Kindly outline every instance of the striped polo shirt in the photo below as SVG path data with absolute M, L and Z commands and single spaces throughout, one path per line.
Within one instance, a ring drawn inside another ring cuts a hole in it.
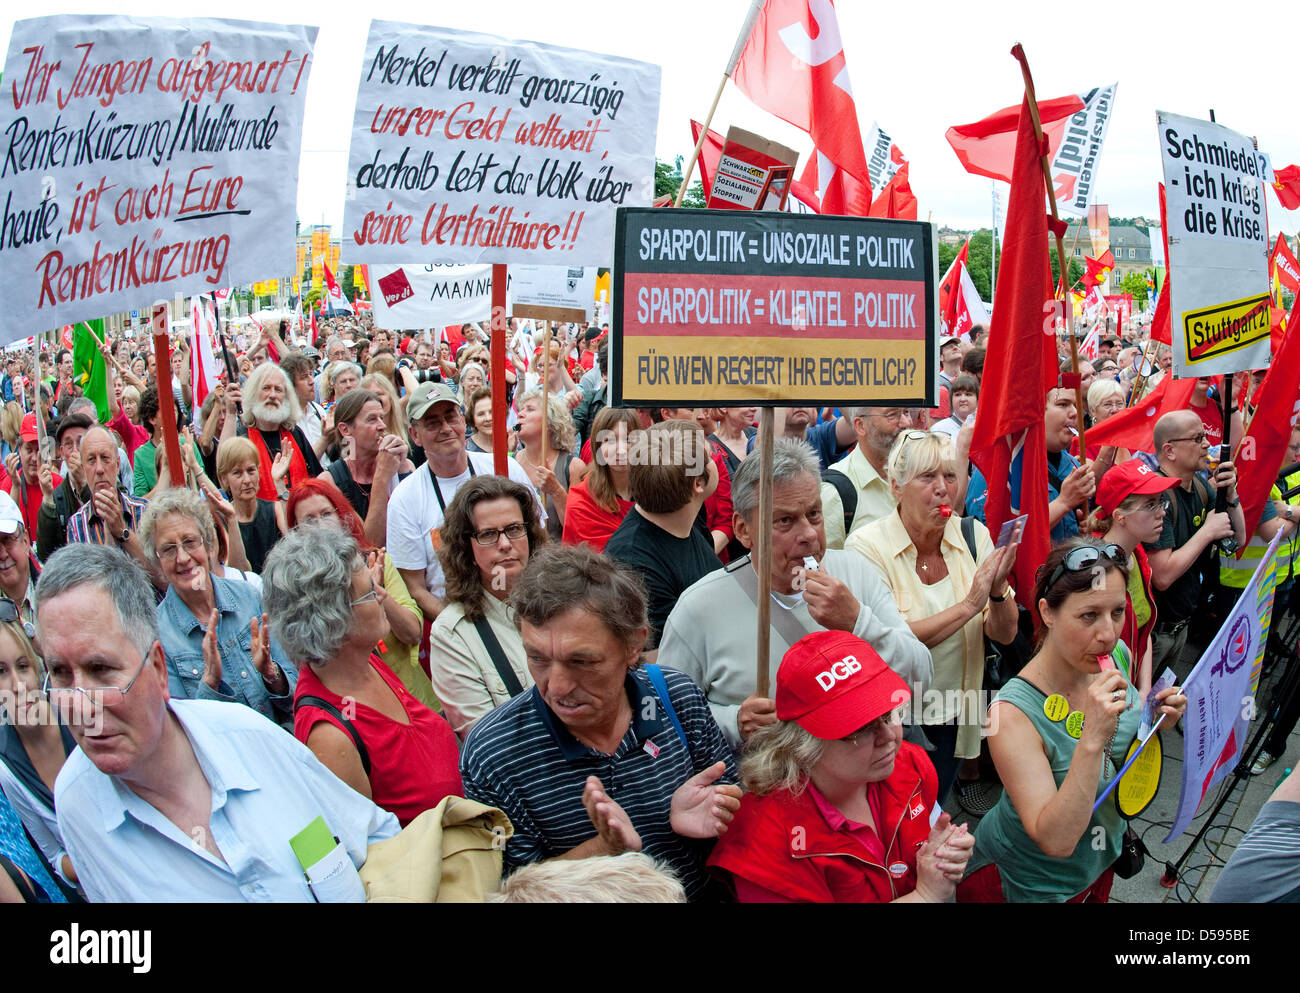
M 460 759 L 465 796 L 501 809 L 515 826 L 503 856 L 507 873 L 522 865 L 559 856 L 595 836 L 595 830 L 582 801 L 587 776 L 598 776 L 607 794 L 623 808 L 639 834 L 646 854 L 666 862 L 677 874 L 691 900 L 701 895 L 709 881 L 704 866 L 714 841 L 683 838 L 672 830 L 669 821 L 672 794 L 684 781 L 722 760 L 728 767 L 720 783 L 738 782 L 735 755 L 713 718 L 703 691 L 687 676 L 673 669 L 662 669 L 672 704 L 690 749 L 683 745 L 642 668 L 629 671 L 625 686 L 634 717 L 614 755 L 606 755 L 578 742 L 545 703 L 535 686 L 484 716 L 469 733 Z
M 107 535 L 104 521 L 96 514 L 93 499 L 89 498 L 69 519 L 67 527 L 67 543 L 83 542 L 118 546 L 120 535 Z M 147 506 L 147 502 L 129 495 L 119 487 L 118 496 L 122 507 L 123 519 L 129 529 L 135 531 Z

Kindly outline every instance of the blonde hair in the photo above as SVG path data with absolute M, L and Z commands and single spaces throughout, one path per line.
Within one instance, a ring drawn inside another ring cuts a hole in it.
M 568 406 L 555 392 L 551 391 L 548 395 L 547 411 L 549 447 L 554 451 L 575 453 L 577 433 Z M 524 404 L 532 400 L 540 401 L 542 393 L 540 388 L 535 387 L 518 395 L 515 400 L 516 410 L 520 410 Z
M 360 388 L 384 393 L 390 401 L 388 414 L 386 419 L 388 432 L 396 435 L 403 440 L 407 439 L 409 427 L 404 408 L 400 401 L 392 379 L 380 373 L 369 373 L 360 380 Z
M 500 890 L 487 898 L 492 903 L 686 903 L 686 894 L 682 884 L 667 866 L 642 852 L 626 852 L 617 856 L 599 856 L 576 860 L 550 860 L 524 866 L 502 881 Z
M 806 786 L 812 770 L 821 758 L 827 742 L 814 736 L 794 721 L 781 721 L 757 729 L 748 739 L 746 751 L 740 765 L 741 784 L 745 791 L 761 796 L 780 791 L 787 791 L 797 796 Z
M 233 469 L 247 461 L 251 461 L 260 468 L 260 458 L 257 448 L 247 437 L 235 435 L 220 443 L 217 450 L 216 467 L 218 481 L 224 485 L 225 478 Z
M 938 470 L 947 473 L 956 473 L 958 469 L 956 450 L 951 438 L 944 434 L 912 429 L 900 432 L 893 444 L 887 460 L 887 475 L 892 485 L 901 489 L 921 474 Z
M 0 433 L 11 448 L 17 449 L 21 442 L 21 425 L 25 415 L 22 406 L 16 401 L 10 401 L 4 404 L 3 411 L 0 415 Z
M 1094 416 L 1103 402 L 1112 397 L 1124 398 L 1124 391 L 1118 382 L 1111 378 L 1098 377 L 1090 386 L 1087 393 L 1086 401 L 1089 413 Z

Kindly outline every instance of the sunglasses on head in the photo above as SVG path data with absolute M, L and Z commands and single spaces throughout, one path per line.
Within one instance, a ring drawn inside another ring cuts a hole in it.
M 1097 564 L 1103 555 L 1122 568 L 1127 568 L 1127 555 L 1122 547 L 1113 543 L 1108 543 L 1099 547 L 1087 545 L 1074 548 L 1065 555 L 1061 563 L 1053 572 L 1045 588 L 1052 589 L 1066 572 L 1080 572 L 1090 569 Z

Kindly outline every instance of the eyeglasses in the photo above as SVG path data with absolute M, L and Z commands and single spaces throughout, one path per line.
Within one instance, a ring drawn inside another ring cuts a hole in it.
M 527 526 L 522 522 L 515 522 L 503 528 L 492 528 L 480 530 L 473 533 L 474 540 L 481 545 L 490 546 L 497 544 L 502 534 L 512 541 L 524 538 L 527 534 Z
M 1187 441 L 1191 441 L 1199 445 L 1205 442 L 1207 437 L 1206 432 L 1202 432 L 1197 434 L 1198 435 L 1168 439 L 1166 443 L 1173 443 Z
M 873 738 L 882 730 L 892 727 L 897 724 L 901 724 L 902 708 L 896 708 L 877 718 L 850 735 L 839 740 L 856 748 L 859 744 L 859 738 L 866 736 Z
M 179 549 L 183 549 L 188 557 L 194 557 L 203 546 L 202 539 L 196 536 L 190 536 L 178 544 L 173 543 L 159 547 L 156 551 L 157 556 L 160 561 L 172 561 L 176 559 Z
M 1053 572 L 1047 584 L 1047 589 L 1051 590 L 1066 572 L 1079 572 L 1089 569 L 1095 565 L 1103 555 L 1122 568 L 1127 568 L 1127 555 L 1122 547 L 1112 542 L 1099 547 L 1088 545 L 1077 547 L 1067 553 L 1060 564 Z
M 55 673 L 48 670 L 43 686 L 43 690 L 52 706 L 64 716 L 71 713 L 79 694 L 96 705 L 111 708 L 122 703 L 126 694 L 138 679 L 149 662 L 149 653 L 147 650 L 139 668 L 125 686 L 120 687 L 112 685 L 96 687 L 59 686 L 55 683 L 68 677 L 61 670 L 56 678 Z M 150 652 L 154 644 L 159 643 L 155 641 L 150 646 Z
M 350 606 L 357 606 L 369 602 L 377 601 L 378 597 L 377 591 L 375 587 L 373 577 L 370 580 L 370 591 L 362 596 L 350 602 Z
M 36 635 L 36 630 L 33 624 L 22 618 L 19 609 L 13 600 L 6 596 L 0 596 L 0 623 L 6 623 L 21 622 L 25 633 L 29 639 L 34 639 Z
M 898 408 L 892 408 L 874 415 L 893 423 L 897 423 L 906 415 L 910 414 L 909 410 Z

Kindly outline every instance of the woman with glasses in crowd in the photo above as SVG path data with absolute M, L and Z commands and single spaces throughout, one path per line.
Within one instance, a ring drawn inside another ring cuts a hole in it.
M 959 902 L 1107 902 L 1126 825 L 1111 798 L 1093 810 L 1099 791 L 1115 777 L 1138 730 L 1141 710 L 1138 692 L 1109 659 L 1125 622 L 1128 557 L 1118 544 L 1078 537 L 1053 548 L 1039 571 L 1033 598 L 1043 627 L 1039 649 L 1017 677 L 1010 679 L 989 707 L 990 749 L 1005 791 L 993 809 L 980 823 L 969 875 L 958 889 Z M 1169 729 L 1182 717 L 1187 702 L 1179 687 L 1171 686 L 1158 693 L 1156 715 L 1164 715 L 1162 727 Z
M 43 690 L 43 670 L 29 634 L 32 626 L 21 621 L 13 601 L 0 597 L 0 788 L 46 861 L 66 881 L 76 885 L 77 877 L 65 850 L 55 814 L 53 789 L 58 773 L 76 745 L 71 733 L 54 713 Z
M 462 794 L 456 739 L 447 721 L 414 698 L 376 653 L 377 643 L 389 632 L 384 610 L 383 564 L 377 559 L 368 567 L 360 545 L 343 528 L 324 523 L 296 527 L 270 552 L 264 573 L 268 614 L 288 654 L 301 663 L 294 712 L 294 735 L 341 779 L 406 824 L 447 796 Z
M 995 549 L 985 526 L 973 518 L 965 519 L 951 511 L 958 501 L 959 465 L 952 440 L 942 434 L 906 429 L 895 440 L 886 463 L 891 493 L 897 501 L 896 511 L 850 534 L 844 549 L 864 555 L 880 572 L 909 628 L 931 652 L 935 670 L 925 700 L 916 702 L 913 717 L 936 748 L 930 755 L 938 774 L 938 803 L 944 804 L 964 761 L 979 758 L 984 718 L 982 699 L 986 637 L 1004 645 L 1014 641 L 1018 628 L 1018 610 L 1007 580 L 1014 564 L 1018 536 L 1004 549 Z M 983 815 L 991 806 L 974 767 L 957 791 L 968 812 Z
M 478 476 L 458 488 L 439 529 L 439 555 L 446 579 L 446 605 L 431 627 L 429 652 L 432 683 L 450 723 L 462 741 L 479 718 L 533 685 L 509 596 L 534 551 L 546 544 L 547 538 L 537 515 L 535 500 L 525 487 L 505 477 Z
M 365 536 L 363 522 L 337 487 L 327 478 L 319 477 L 303 481 L 290 492 L 286 513 L 293 527 L 323 522 L 341 528 L 353 537 L 367 558 L 367 566 L 382 562 L 383 587 L 387 595 L 382 602 L 390 633 L 380 641 L 380 657 L 416 699 L 434 711 L 442 709 L 418 656 L 423 630 L 423 616 L 400 573 L 384 549 L 373 546 Z
M 217 559 L 217 537 L 212 515 L 204 499 L 189 489 L 170 488 L 151 499 L 139 525 L 139 537 L 147 555 L 156 562 L 169 587 L 158 608 L 159 636 L 169 672 L 169 693 L 175 697 L 243 703 L 286 728 L 292 720 L 292 702 L 297 673 L 275 638 L 268 636 L 261 597 L 252 584 L 225 579 L 212 573 Z
M 936 805 L 937 774 L 922 748 L 902 740 L 902 712 L 911 695 L 905 683 L 864 640 L 844 631 L 819 631 L 801 638 L 787 651 L 778 669 L 774 693 L 777 721 L 760 728 L 749 737 L 740 768 L 744 796 L 734 820 L 716 844 L 708 864 L 728 874 L 739 902 L 947 902 L 971 855 L 972 836 L 942 813 L 931 826 L 930 812 Z

